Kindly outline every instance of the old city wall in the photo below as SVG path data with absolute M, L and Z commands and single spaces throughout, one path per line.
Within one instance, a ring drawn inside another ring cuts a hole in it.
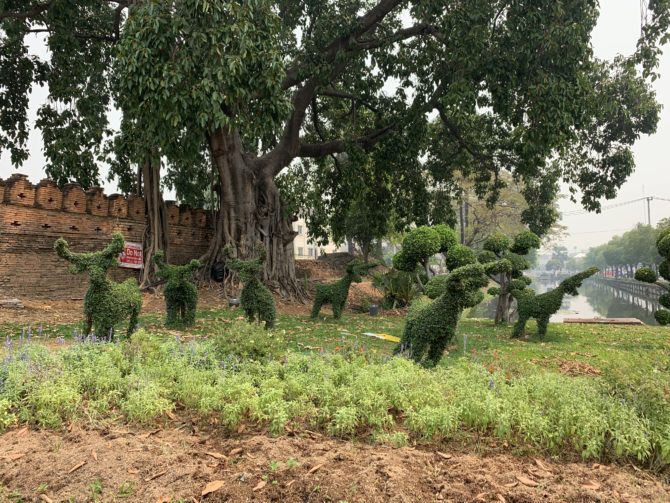
M 56 256 L 52 246 L 58 237 L 65 238 L 74 252 L 97 251 L 107 245 L 113 232 L 121 232 L 127 241 L 141 243 L 144 235 L 146 218 L 144 198 L 136 196 L 105 195 L 101 188 L 92 188 L 86 191 L 76 184 L 66 185 L 62 190 L 52 181 L 44 180 L 33 186 L 25 175 L 15 174 L 8 179 L 0 181 L 0 297 L 55 299 L 81 299 L 87 288 L 86 274 L 73 275 L 68 272 L 68 263 Z M 206 211 L 199 209 L 193 209 L 167 202 L 169 223 L 170 262 L 181 264 L 200 256 L 206 251 L 211 232 Z M 111 275 L 116 281 L 138 276 L 138 270 L 117 268 Z

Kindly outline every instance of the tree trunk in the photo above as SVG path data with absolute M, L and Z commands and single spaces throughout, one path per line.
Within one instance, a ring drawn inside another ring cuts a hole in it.
M 215 215 L 214 235 L 208 250 L 201 259 L 204 265 L 202 279 L 208 278 L 211 267 L 215 262 L 224 258 L 222 254 L 224 247 L 229 246 L 235 250 L 238 257 L 245 258 L 253 257 L 258 245 L 264 245 L 267 257 L 262 279 L 266 285 L 288 298 L 305 300 L 304 290 L 296 278 L 293 248 L 293 240 L 296 234 L 289 219 L 282 211 L 282 203 L 270 168 L 254 169 L 253 164 L 243 153 L 241 141 L 237 132 L 220 129 L 208 134 L 209 145 L 219 180 L 219 208 Z
M 156 159 L 149 153 L 145 162 L 142 167 L 143 190 L 147 217 L 147 223 L 143 237 L 144 265 L 141 275 L 141 287 L 148 286 L 155 271 L 155 265 L 151 262 L 156 251 L 161 250 L 165 253 L 165 260 L 169 263 L 169 248 L 167 211 L 162 196 L 160 184 L 160 161 Z
M 499 286 L 501 294 L 499 295 L 496 309 L 495 322 L 496 324 L 503 323 L 509 323 L 510 319 L 511 295 L 507 292 L 510 279 L 507 274 L 501 274 Z

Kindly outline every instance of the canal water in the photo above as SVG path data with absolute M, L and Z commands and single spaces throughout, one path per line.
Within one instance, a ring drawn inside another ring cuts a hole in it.
M 659 307 L 657 298 L 643 298 L 613 287 L 595 279 L 587 279 L 582 285 L 577 296 L 564 296 L 562 305 L 560 310 L 552 316 L 551 322 L 561 322 L 566 318 L 592 318 L 596 317 L 619 318 L 636 318 L 649 325 L 658 325 L 652 313 Z M 496 299 L 492 299 L 470 310 L 468 317 L 479 317 L 494 318 L 495 314 Z M 542 293 L 557 286 L 559 281 L 534 281 L 531 285 L 538 293 Z

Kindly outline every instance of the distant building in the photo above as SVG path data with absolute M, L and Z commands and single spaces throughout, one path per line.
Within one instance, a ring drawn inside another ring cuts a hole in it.
M 302 218 L 293 223 L 293 229 L 297 234 L 293 242 L 295 260 L 316 260 L 320 255 L 338 252 L 347 250 L 346 244 L 339 247 L 330 241 L 326 246 L 321 246 L 314 243 L 308 243 L 308 239 L 306 222 Z

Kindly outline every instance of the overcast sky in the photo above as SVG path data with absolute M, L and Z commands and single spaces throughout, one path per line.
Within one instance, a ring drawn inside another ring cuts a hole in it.
M 620 191 L 616 199 L 602 202 L 605 207 L 622 203 L 646 196 L 658 196 L 670 199 L 670 168 L 668 164 L 670 132 L 670 47 L 662 57 L 660 71 L 662 77 L 655 82 L 658 100 L 664 105 L 657 133 L 651 137 L 642 137 L 634 147 L 636 170 Z M 560 209 L 564 214 L 560 222 L 568 228 L 568 235 L 562 240 L 571 252 L 585 249 L 607 241 L 613 236 L 634 227 L 638 222 L 646 222 L 646 207 L 643 201 L 604 210 L 600 215 L 580 212 L 582 206 L 570 202 L 566 196 L 560 202 Z M 619 54 L 629 54 L 633 52 L 640 32 L 640 8 L 638 0 L 601 0 L 601 15 L 593 36 L 593 44 L 597 57 L 610 59 Z M 31 181 L 36 182 L 44 177 L 44 160 L 40 133 L 32 130 L 29 141 L 31 158 L 17 171 L 29 175 Z M 651 220 L 654 225 L 659 219 L 670 215 L 670 202 L 651 201 Z M 38 105 L 45 100 L 46 90 L 34 89 L 31 99 L 32 122 Z M 8 155 L 0 156 L 0 178 L 6 178 L 16 171 L 10 165 Z M 108 195 L 116 190 L 115 184 L 105 183 Z M 567 195 L 567 187 L 563 187 L 563 193 Z

